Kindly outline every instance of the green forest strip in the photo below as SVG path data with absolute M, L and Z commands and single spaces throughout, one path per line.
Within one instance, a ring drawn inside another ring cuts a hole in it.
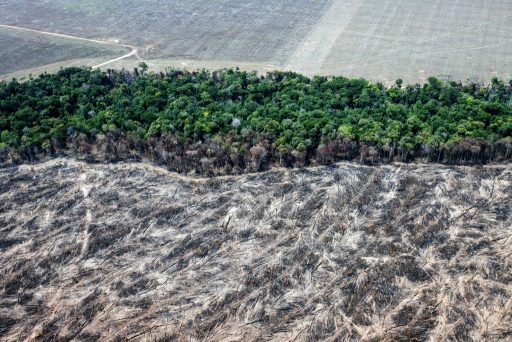
M 68 68 L 53 74 L 44 74 L 25 82 L 12 81 L 0 83 L 0 160 L 3 165 L 26 161 L 34 161 L 53 156 L 69 155 L 93 161 L 150 160 L 179 172 L 230 173 L 265 169 L 273 165 L 300 166 L 350 160 L 371 164 L 398 161 L 414 161 L 465 164 L 509 162 L 512 156 L 512 81 L 508 83 L 495 79 L 488 85 L 443 82 L 431 77 L 425 85 L 403 85 L 399 79 L 394 86 L 388 87 L 362 79 L 349 79 L 342 77 L 306 77 L 292 72 L 273 72 L 264 76 L 236 70 L 190 72 L 170 69 L 163 73 L 148 73 L 144 70 L 103 72 L 86 68 Z

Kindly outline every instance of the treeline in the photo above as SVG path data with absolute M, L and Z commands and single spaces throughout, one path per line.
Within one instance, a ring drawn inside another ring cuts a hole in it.
M 449 83 L 431 77 L 425 85 L 403 85 L 399 79 L 391 88 L 362 79 L 349 79 L 342 77 L 307 77 L 291 72 L 272 72 L 264 76 L 236 70 L 190 72 L 170 69 L 163 73 L 147 73 L 144 67 L 131 72 L 109 70 L 105 72 L 88 68 L 70 68 L 21 82 L 14 80 L 0 83 L 0 160 L 3 164 L 37 160 L 51 156 L 68 155 L 98 161 L 108 161 L 148 159 L 180 172 L 195 170 L 202 173 L 236 173 L 248 170 L 263 170 L 272 165 L 295 166 L 330 163 L 342 160 L 353 160 L 364 163 L 423 161 L 445 163 L 478 163 L 509 162 L 512 158 L 512 80 L 508 84 L 495 78 L 490 85 Z

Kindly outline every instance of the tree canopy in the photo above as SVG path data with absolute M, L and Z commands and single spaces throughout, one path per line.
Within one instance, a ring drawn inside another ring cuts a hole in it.
M 170 68 L 164 73 L 116 71 L 103 72 L 84 67 L 63 69 L 54 74 L 44 74 L 23 83 L 15 80 L 0 82 L 0 157 L 4 161 L 16 161 L 68 153 L 84 157 L 109 160 L 147 157 L 176 169 L 226 168 L 230 170 L 261 169 L 271 164 L 300 165 L 311 163 L 328 163 L 344 159 L 353 159 L 368 163 L 421 159 L 434 162 L 477 163 L 509 160 L 512 153 L 512 81 L 507 83 L 494 78 L 490 85 L 444 82 L 431 77 L 426 84 L 404 85 L 400 79 L 391 88 L 362 79 L 350 79 L 342 77 L 307 77 L 291 72 L 273 72 L 261 77 L 255 73 L 235 70 L 189 72 Z

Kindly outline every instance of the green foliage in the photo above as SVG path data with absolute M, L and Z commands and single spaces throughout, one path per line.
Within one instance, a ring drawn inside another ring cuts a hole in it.
M 259 141 L 266 141 L 271 148 L 283 152 L 294 151 L 312 153 L 322 144 L 341 139 L 370 144 L 377 147 L 395 146 L 407 151 L 456 143 L 467 138 L 481 139 L 493 143 L 512 136 L 512 86 L 495 79 L 489 87 L 472 84 L 446 83 L 430 77 L 427 84 L 405 86 L 400 79 L 390 88 L 360 79 L 316 77 L 312 79 L 293 73 L 273 72 L 262 78 L 253 73 L 232 70 L 210 73 L 206 71 L 190 72 L 169 69 L 165 74 L 144 74 L 139 76 L 113 71 L 105 73 L 87 68 L 68 68 L 53 74 L 45 74 L 22 83 L 15 80 L 0 83 L 0 149 L 19 149 L 36 148 L 46 150 L 56 146 L 64 146 L 69 139 L 81 133 L 92 138 L 98 134 L 122 137 L 138 137 L 145 140 L 163 137 L 172 137 L 191 145 L 215 138 L 243 154 Z M 147 70 L 147 65 L 140 63 L 141 70 Z
M 142 71 L 145 72 L 149 69 L 149 66 L 144 62 L 139 62 L 139 64 L 138 64 Z

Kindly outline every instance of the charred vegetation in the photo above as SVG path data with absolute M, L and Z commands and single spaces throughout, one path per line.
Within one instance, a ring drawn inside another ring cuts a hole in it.
M 254 174 L 208 178 L 189 178 L 146 164 L 95 165 L 60 159 L 45 163 L 0 169 L 0 269 L 0 335 L 2 340 L 189 340 L 259 340 L 263 339 L 304 341 L 333 340 L 373 341 L 472 340 L 501 341 L 512 338 L 512 244 L 510 208 L 512 204 L 511 168 L 504 166 L 469 167 L 411 166 L 367 166 L 346 164 L 297 170 L 277 170 Z

